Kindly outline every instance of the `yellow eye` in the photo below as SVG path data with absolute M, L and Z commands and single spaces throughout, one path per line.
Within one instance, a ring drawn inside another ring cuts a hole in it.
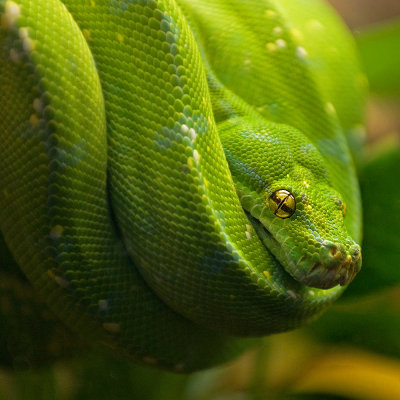
M 276 191 L 269 197 L 268 202 L 269 207 L 272 212 L 278 217 L 283 219 L 288 218 L 293 215 L 296 209 L 296 202 L 294 196 L 288 191 L 284 189 L 281 189 Z
M 347 212 L 347 208 L 346 203 L 343 203 L 342 207 L 342 211 L 343 217 L 345 217 Z

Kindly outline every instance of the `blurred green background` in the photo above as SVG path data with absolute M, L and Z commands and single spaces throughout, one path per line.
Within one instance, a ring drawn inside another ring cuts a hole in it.
M 0 368 L 0 399 L 116 399 L 237 400 L 278 399 L 327 399 L 400 400 L 400 153 L 399 149 L 400 127 L 400 1 L 344 0 L 329 1 L 343 17 L 356 36 L 365 70 L 370 80 L 371 91 L 367 109 L 367 140 L 365 154 L 360 158 L 359 167 L 363 198 L 365 230 L 363 248 L 363 270 L 344 295 L 323 317 L 303 329 L 266 338 L 256 347 L 231 364 L 186 376 L 156 371 L 116 359 L 109 355 L 82 349 L 70 356 L 37 368 L 29 365 Z

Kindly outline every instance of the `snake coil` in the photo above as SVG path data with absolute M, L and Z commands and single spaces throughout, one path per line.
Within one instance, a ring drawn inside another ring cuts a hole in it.
M 287 273 L 278 253 L 268 248 L 255 220 L 256 207 L 246 208 L 246 200 L 277 191 L 273 184 L 245 195 L 245 181 L 230 171 L 227 161 L 252 178 L 260 174 L 250 166 L 257 162 L 272 176 L 296 159 L 305 175 L 302 185 L 313 185 L 314 174 L 320 174 L 342 198 L 323 213 L 297 196 L 294 217 L 273 220 L 270 231 L 297 218 L 318 232 L 328 231 L 341 240 L 343 228 L 353 239 L 343 239 L 343 246 L 353 246 L 351 257 L 358 260 L 359 249 L 352 240 L 359 241 L 361 226 L 358 185 L 344 133 L 361 122 L 358 111 L 363 84 L 352 78 L 358 74 L 352 44 L 338 21 L 322 3 L 315 2 L 315 17 L 304 17 L 290 1 L 200 1 L 148 0 L 0 0 L 0 229 L 14 258 L 37 291 L 61 320 L 90 340 L 101 343 L 145 363 L 179 371 L 192 371 L 228 359 L 243 346 L 234 336 L 258 336 L 295 328 L 316 316 L 342 292 L 341 286 L 311 287 L 297 280 L 297 272 Z M 299 31 L 301 17 L 314 29 L 324 29 L 316 18 L 325 18 L 333 56 L 335 39 L 349 63 L 337 68 L 338 59 L 327 64 L 338 71 L 335 78 L 325 79 L 332 71 L 316 72 L 318 53 L 310 43 L 311 33 Z M 240 129 L 256 144 L 245 164 L 235 152 L 242 139 L 232 140 L 223 146 L 218 133 Z M 307 247 L 307 235 L 293 229 L 302 254 L 310 254 L 315 266 L 319 256 Z M 256 150 L 259 142 L 281 146 L 266 156 Z M 345 222 L 336 230 L 336 218 L 340 217 L 343 202 L 348 206 Z M 355 111 L 344 117 L 338 105 L 351 103 Z M 324 185 L 309 188 L 327 194 Z M 268 196 L 263 207 L 268 212 Z M 256 135 L 265 131 L 264 139 Z

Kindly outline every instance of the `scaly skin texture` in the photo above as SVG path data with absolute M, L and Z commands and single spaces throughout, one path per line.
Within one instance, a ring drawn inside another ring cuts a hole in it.
M 357 181 L 345 135 L 357 131 L 363 87 L 350 40 L 334 16 L 319 2 L 310 2 L 310 16 L 297 17 L 295 2 L 257 1 L 176 1 L 50 0 L 1 0 L 0 109 L 0 229 L 14 258 L 33 285 L 61 320 L 84 336 L 144 363 L 183 372 L 203 368 L 233 357 L 247 342 L 232 336 L 258 336 L 292 329 L 319 315 L 339 294 L 360 268 L 361 208 Z M 306 20 L 315 22 L 320 14 L 328 21 L 329 33 L 339 32 L 341 39 L 331 47 L 349 56 L 336 71 L 348 84 L 345 89 L 359 102 L 338 117 L 334 109 L 344 100 L 336 92 L 336 77 L 330 75 L 335 56 L 317 52 L 324 45 L 304 47 L 311 39 L 297 28 Z M 281 188 L 290 192 L 296 205 L 290 218 L 280 218 L 271 211 L 270 196 Z M 322 60 L 330 67 L 317 67 Z

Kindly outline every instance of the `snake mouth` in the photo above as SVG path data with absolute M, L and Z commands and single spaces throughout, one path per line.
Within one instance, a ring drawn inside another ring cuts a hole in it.
M 302 273 L 302 282 L 308 286 L 309 286 L 321 289 L 328 289 L 338 285 L 343 286 L 347 285 L 352 281 L 359 271 L 361 267 L 361 252 L 358 256 L 353 257 L 351 256 L 346 256 L 346 261 L 334 266 L 328 266 L 320 262 L 315 262 L 306 274 Z
M 319 250 L 320 260 L 310 264 L 308 260 L 301 261 L 297 263 L 297 270 L 301 277 L 301 281 L 306 285 L 322 289 L 328 289 L 337 285 L 344 286 L 349 284 L 360 270 L 362 260 L 360 247 L 353 241 L 347 241 L 347 246 L 327 240 L 323 240 L 319 245 Z
M 356 244 L 351 245 L 349 251 L 345 251 L 342 246 L 338 245 L 326 240 L 317 243 L 320 249 L 320 260 L 314 262 L 303 253 L 298 257 L 293 256 L 289 251 L 286 251 L 282 245 L 266 227 L 257 219 L 248 214 L 248 217 L 259 237 L 264 245 L 279 261 L 283 269 L 297 281 L 307 286 L 320 289 L 329 289 L 338 285 L 343 286 L 347 285 L 352 281 L 359 271 L 361 267 L 361 254 L 360 247 Z

